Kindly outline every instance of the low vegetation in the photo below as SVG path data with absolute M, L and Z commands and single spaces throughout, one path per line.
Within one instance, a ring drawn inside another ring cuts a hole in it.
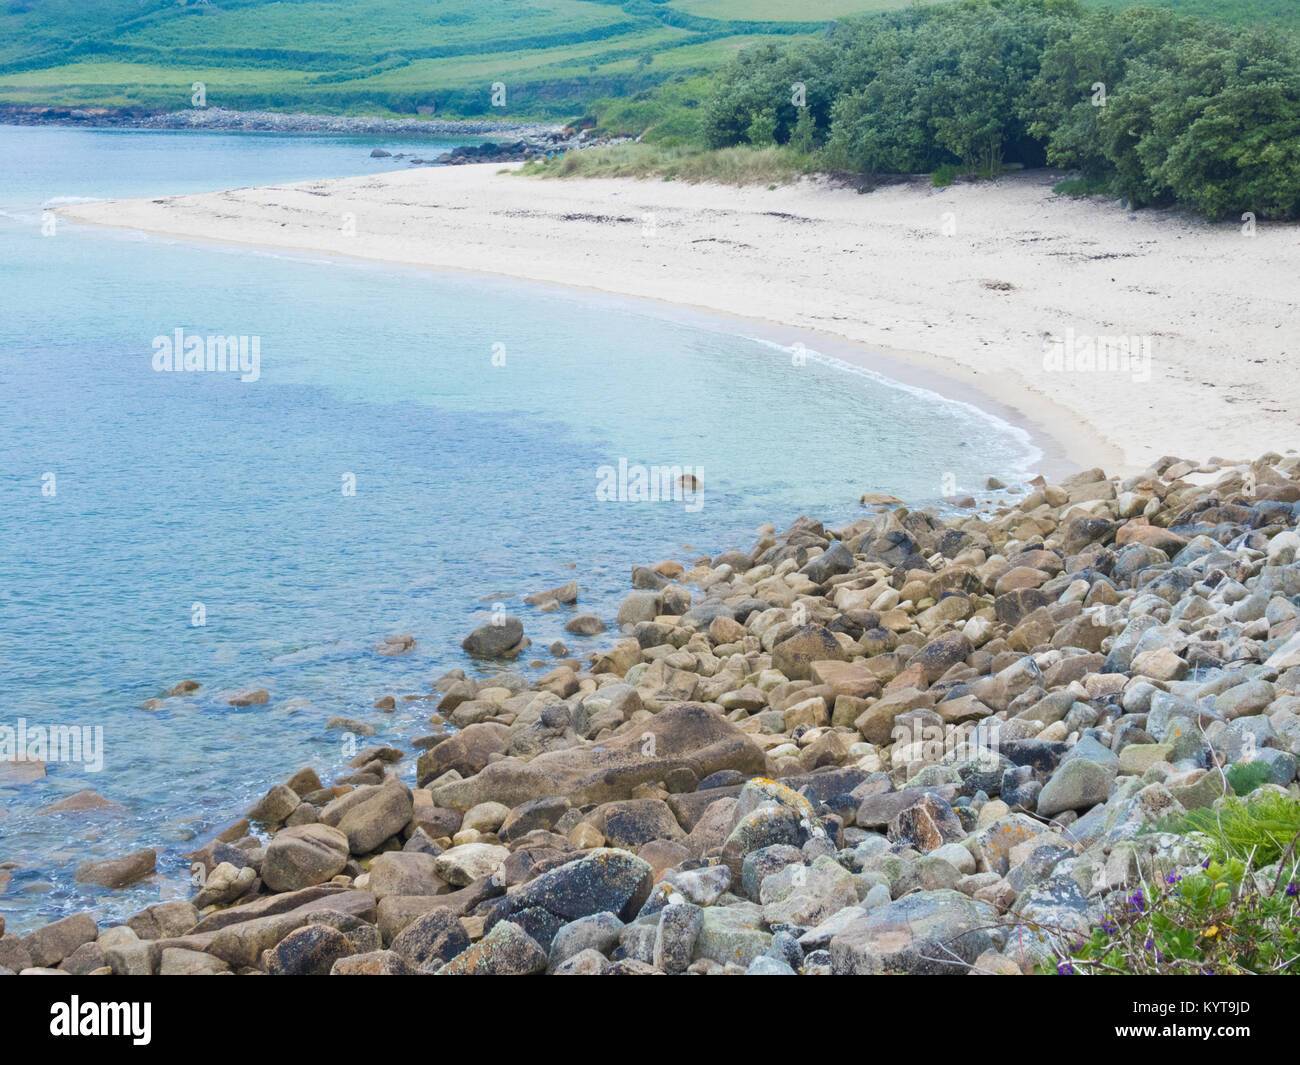
M 1144 882 L 1130 893 L 1112 896 L 1112 908 L 1086 941 L 1078 942 L 1055 966 L 1060 974 L 1191 974 L 1195 975 L 1300 974 L 1300 859 L 1296 850 L 1300 835 L 1300 802 L 1274 787 L 1257 790 L 1248 800 L 1230 796 L 1214 808 L 1194 810 L 1160 825 L 1162 830 L 1183 833 L 1209 849 L 1209 855 L 1196 870 L 1170 872 L 1153 884 Z
M 714 183 L 739 186 L 767 183 L 788 183 L 817 169 L 815 158 L 786 146 L 751 147 L 741 146 L 712 150 L 697 147 L 634 143 L 626 143 L 579 151 L 571 151 L 556 159 L 527 164 L 520 172 L 526 175 L 549 177 L 627 177 Z

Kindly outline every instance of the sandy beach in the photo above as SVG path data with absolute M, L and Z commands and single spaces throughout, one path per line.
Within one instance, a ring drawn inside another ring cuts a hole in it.
M 121 227 L 173 238 L 318 252 L 436 269 L 482 272 L 636 297 L 743 319 L 785 343 L 833 353 L 1013 415 L 1071 467 L 1104 466 L 1112 473 L 1141 470 L 1162 455 L 1240 460 L 1300 446 L 1300 376 L 1286 372 L 1296 344 L 1300 242 L 1297 227 L 1261 224 L 1248 236 L 1240 223 L 1209 224 L 1169 211 L 1128 212 L 1116 203 L 1054 196 L 1052 175 L 1035 173 L 935 190 L 922 180 L 862 194 L 815 179 L 780 188 L 741 188 L 624 179 L 544 180 L 513 175 L 495 163 L 155 199 L 61 206 L 57 212 L 67 221 Z M 1090 337 L 1117 338 L 1089 362 Z

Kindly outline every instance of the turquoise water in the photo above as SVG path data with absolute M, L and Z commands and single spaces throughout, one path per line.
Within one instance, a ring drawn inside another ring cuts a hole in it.
M 558 637 L 580 652 L 600 645 L 562 632 L 569 613 L 542 613 L 522 604 L 523 595 L 577 578 L 581 608 L 611 616 L 634 565 L 747 545 L 760 522 L 786 523 L 801 513 L 847 520 L 865 489 L 931 500 L 947 474 L 966 492 L 991 475 L 1014 480 L 1033 456 L 1023 437 L 972 409 L 814 359 L 798 369 L 776 346 L 673 319 L 654 307 L 508 282 L 162 240 L 65 224 L 42 236 L 42 208 L 67 199 L 155 195 L 386 171 L 394 164 L 367 156 L 379 139 L 0 128 L 0 724 L 103 726 L 103 771 L 52 761 L 43 780 L 0 782 L 0 862 L 14 863 L 0 909 L 19 930 L 91 903 L 111 919 L 174 892 L 186 873 L 180 854 L 241 813 L 256 795 L 304 764 L 334 773 L 351 754 L 325 723 L 335 713 L 365 719 L 380 730 L 375 742 L 399 743 L 424 730 L 429 704 L 409 701 L 387 716 L 370 708 L 379 695 L 427 692 L 434 676 L 466 662 L 458 642 L 499 601 L 521 617 L 538 653 Z M 257 380 L 226 372 L 156 372 L 153 339 L 175 332 L 258 337 Z M 620 461 L 701 470 L 702 505 L 598 501 L 597 469 Z M 104 893 L 72 881 L 77 863 L 157 846 L 161 877 L 127 892 Z M 96 813 L 40 814 L 42 807 L 88 787 L 119 805 Z M 140 705 L 186 677 L 203 683 L 197 695 L 149 712 Z M 417 650 L 395 659 L 373 653 L 374 641 L 397 631 L 416 636 Z M 232 709 L 220 693 L 253 686 L 270 691 L 267 705 Z

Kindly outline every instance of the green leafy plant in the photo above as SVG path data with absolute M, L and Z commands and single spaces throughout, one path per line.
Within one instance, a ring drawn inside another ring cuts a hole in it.
M 1056 962 L 1055 971 L 1063 975 L 1088 974 L 1300 974 L 1300 889 L 1293 841 L 1272 876 L 1257 873 L 1250 863 L 1233 857 L 1224 862 L 1207 859 L 1204 867 L 1190 875 L 1168 874 L 1155 891 L 1145 885 L 1128 894 L 1113 896 L 1120 901 L 1085 941 L 1078 942 Z
M 1225 774 L 1229 786 L 1237 796 L 1246 797 L 1269 781 L 1270 770 L 1268 765 L 1260 762 L 1239 762 L 1230 765 Z
M 1300 803 L 1277 791 L 1259 791 L 1246 799 L 1229 795 L 1215 807 L 1192 810 L 1180 816 L 1164 819 L 1155 830 L 1195 836 L 1207 845 L 1212 858 L 1222 863 L 1232 859 L 1252 862 L 1256 868 L 1277 862 L 1293 843 L 1300 831 Z
M 932 185 L 937 188 L 951 186 L 954 182 L 963 172 L 963 168 L 956 164 L 943 164 L 932 174 Z

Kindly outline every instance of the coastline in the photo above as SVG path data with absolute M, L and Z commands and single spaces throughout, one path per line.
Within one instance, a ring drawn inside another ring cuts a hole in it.
M 1280 329 L 1300 311 L 1290 279 L 1300 272 L 1300 247 L 1286 240 L 1296 227 L 1262 226 L 1247 240 L 1235 225 L 1212 226 L 1158 210 L 1129 215 L 1112 204 L 1055 197 L 1050 174 L 1034 173 L 934 190 L 914 182 L 861 195 L 814 180 L 772 190 L 615 179 L 545 180 L 513 176 L 494 163 L 146 200 L 59 206 L 65 221 L 142 231 L 162 238 L 324 254 L 426 269 L 489 274 L 650 301 L 689 315 L 714 315 L 746 323 L 777 343 L 800 344 L 896 379 L 974 403 L 1034 432 L 1058 470 L 1094 466 L 1134 473 L 1167 453 L 1205 458 L 1206 440 L 1215 440 L 1216 456 L 1232 460 L 1299 445 L 1300 383 L 1277 371 L 1286 364 L 1288 338 Z M 1065 371 L 1046 365 L 1047 338 L 1113 334 L 1149 338 L 1151 356 L 1144 373 L 1136 361 L 1108 371 Z M 1271 402 L 1241 418 L 1233 405 L 1262 394 Z M 355 215 L 356 235 L 343 233 L 342 216 Z
M 107 928 L 87 908 L 19 936 L 0 928 L 0 974 L 187 975 L 734 974 L 1039 973 L 1088 962 L 1076 952 L 1132 887 L 1200 875 L 1211 844 L 1161 819 L 1213 807 L 1248 778 L 1260 797 L 1294 802 L 1300 738 L 1300 623 L 1294 611 L 1257 619 L 1195 577 L 1208 564 L 1256 563 L 1245 588 L 1276 603 L 1300 591 L 1300 459 L 1271 456 L 1231 468 L 1162 461 L 1151 475 L 1118 481 L 1089 470 L 1002 507 L 989 523 L 875 506 L 850 525 L 829 530 L 813 517 L 718 556 L 637 568 L 604 649 L 578 659 L 556 648 L 553 670 L 531 682 L 511 670 L 526 646 L 524 617 L 476 628 L 461 647 L 504 671 L 475 678 L 456 668 L 432 682 L 430 733 L 402 746 L 366 748 L 329 784 L 306 766 L 189 854 L 196 892 L 156 903 Z M 117 889 L 154 874 L 155 851 L 84 863 L 77 879 Z M 575 583 L 533 594 L 530 605 L 584 614 Z M 1293 895 L 1297 858 L 1260 867 Z M 1138 854 L 1133 833 L 1160 823 Z M 1204 972 L 1181 958 L 1160 972 Z M 1242 737 L 1276 729 L 1258 751 Z M 1051 531 L 1027 544 L 1025 521 Z M 163 698 L 183 698 L 198 685 L 185 681 Z M 917 922 L 915 945 L 896 931 Z M 1199 640 L 1179 627 L 1194 615 Z
M 381 747 L 363 751 L 352 764 L 357 771 L 324 785 L 309 768 L 271 789 L 250 812 L 186 858 L 204 867 L 205 884 L 194 904 L 179 900 L 149 907 L 120 928 L 147 930 L 157 935 L 103 934 L 84 918 L 66 918 L 65 922 L 80 920 L 77 934 L 86 936 L 65 958 L 49 957 L 62 971 L 153 973 L 304 972 L 298 950 L 325 942 L 324 955 L 330 958 L 322 973 L 499 971 L 491 966 L 508 964 L 522 950 L 530 971 L 576 971 L 564 957 L 557 963 L 552 945 L 557 929 L 528 923 L 545 909 L 540 888 L 502 895 L 494 877 L 472 877 L 483 851 L 470 848 L 496 849 L 497 858 L 529 846 L 548 846 L 569 856 L 558 868 L 535 864 L 530 877 L 554 880 L 590 875 L 594 864 L 635 870 L 637 906 L 651 907 L 656 901 L 642 868 L 676 890 L 697 871 L 701 855 L 669 864 L 665 856 L 680 857 L 669 845 L 691 839 L 702 824 L 701 844 L 706 869 L 729 870 L 733 878 L 741 877 L 726 848 L 738 826 L 731 822 L 727 839 L 716 838 L 717 826 L 704 815 L 727 802 L 729 818 L 739 803 L 774 802 L 777 807 L 805 817 L 800 795 L 831 805 L 844 797 L 821 792 L 833 783 L 853 795 L 857 823 L 851 838 L 840 838 L 839 865 L 856 860 L 843 857 L 848 850 L 865 864 L 875 852 L 880 832 L 894 840 L 894 821 L 875 823 L 882 808 L 891 814 L 899 799 L 913 799 L 912 779 L 933 761 L 899 744 L 890 752 L 878 719 L 880 714 L 936 707 L 950 729 L 946 703 L 964 713 L 978 689 L 980 716 L 990 714 L 991 725 L 1017 720 L 1023 699 L 1000 708 L 993 683 L 1019 668 L 1006 656 L 1043 658 L 1048 680 L 1034 694 L 1049 698 L 1068 688 L 1103 707 L 1119 694 L 1103 678 L 1115 672 L 1101 668 L 1101 640 L 1121 641 L 1123 625 L 1108 621 L 1109 636 L 1100 636 L 1100 619 L 1110 592 L 1086 600 L 1087 624 L 1080 623 L 1068 576 L 1076 567 L 1068 565 L 1060 572 L 1057 562 L 1039 555 L 1058 555 L 1067 562 L 1096 563 L 1095 553 L 1104 545 L 1120 551 L 1119 544 L 1147 545 L 1171 559 L 1197 535 L 1218 538 L 1218 529 L 1192 521 L 1192 500 L 1212 492 L 1198 476 L 1212 471 L 1194 466 L 1170 472 L 1172 462 L 1159 465 L 1159 476 L 1118 482 L 1084 473 L 1081 477 L 1068 476 L 1083 465 L 1113 469 L 1125 453 L 1121 445 L 1108 438 L 1096 418 L 1076 420 L 1077 410 L 1016 381 L 994 393 L 987 391 L 988 368 L 936 354 L 883 346 L 850 335 L 854 330 L 782 324 L 774 315 L 740 314 L 714 306 L 719 301 L 695 302 L 623 290 L 646 283 L 646 274 L 631 273 L 612 276 L 604 284 L 579 285 L 547 274 L 554 263 L 523 263 L 524 271 L 482 268 L 501 247 L 471 246 L 471 257 L 478 266 L 439 263 L 426 260 L 433 255 L 430 243 L 405 250 L 405 258 L 336 249 L 325 225 L 304 226 L 312 240 L 300 245 L 274 239 L 267 220 L 251 234 L 227 220 L 223 228 L 239 229 L 241 236 L 257 235 L 259 239 L 230 239 L 214 232 L 200 234 L 188 222 L 178 233 L 132 223 L 158 209 L 228 197 L 236 193 L 129 202 L 124 204 L 77 204 L 59 208 L 59 215 L 74 222 L 141 230 L 161 238 L 302 252 L 433 271 L 456 271 L 595 294 L 602 300 L 634 300 L 648 313 L 663 314 L 699 326 L 738 333 L 787 348 L 796 342 L 818 355 L 841 360 L 907 387 L 924 388 L 954 401 L 973 404 L 990 415 L 1031 432 L 1035 443 L 1044 450 L 1040 465 L 1053 487 L 1046 489 L 1050 509 L 1044 514 L 1043 490 L 1001 509 L 992 546 L 1005 549 L 1009 560 L 995 555 L 979 570 L 980 589 L 970 597 L 971 614 L 964 618 L 938 620 L 936 599 L 953 604 L 939 589 L 948 587 L 947 578 L 963 569 L 962 560 L 942 562 L 935 571 L 929 596 L 907 586 L 919 579 L 914 568 L 897 588 L 897 579 L 886 575 L 900 560 L 892 558 L 884 537 L 903 527 L 888 511 L 874 511 L 846 530 L 825 530 L 826 539 L 811 551 L 794 550 L 803 535 L 798 529 L 776 538 L 781 557 L 802 562 L 797 572 L 784 571 L 789 590 L 774 586 L 758 593 L 772 608 L 788 608 L 796 597 L 817 604 L 817 622 L 806 628 L 821 630 L 809 638 L 802 627 L 782 639 L 816 638 L 817 653 L 828 656 L 803 678 L 795 658 L 780 668 L 775 651 L 766 654 L 758 651 L 757 630 L 749 623 L 759 617 L 710 612 L 727 595 L 738 595 L 730 571 L 740 564 L 728 556 L 717 556 L 686 573 L 663 562 L 642 573 L 659 573 L 657 578 L 635 577 L 636 590 L 628 597 L 641 610 L 646 592 L 677 586 L 699 587 L 705 602 L 688 595 L 685 615 L 661 596 L 652 615 L 625 618 L 619 610 L 624 639 L 582 662 L 576 658 L 557 658 L 555 669 L 513 697 L 556 695 L 573 712 L 561 731 L 581 720 L 584 728 L 617 702 L 620 716 L 605 729 L 592 728 L 577 735 L 599 746 L 613 745 L 621 751 L 624 740 L 642 740 L 649 726 L 666 743 L 683 745 L 652 790 L 635 783 L 643 772 L 637 765 L 622 766 L 628 777 L 607 794 L 602 790 L 612 777 L 603 768 L 601 786 L 591 785 L 591 793 L 570 791 L 575 782 L 562 769 L 563 757 L 547 761 L 547 755 L 570 751 L 575 765 L 591 751 L 582 743 L 571 745 L 572 733 L 566 733 L 563 746 L 532 749 L 533 731 L 555 727 L 549 718 L 534 721 L 522 702 L 513 702 L 507 690 L 454 669 L 435 684 L 440 706 L 433 717 L 434 743 L 414 742 L 414 752 Z M 1033 971 L 1036 966 L 1055 962 L 1051 952 L 1018 953 L 1012 948 L 1018 923 L 1032 926 L 1045 916 L 1079 922 L 1081 930 L 1097 918 L 1091 902 L 1078 911 L 1062 904 L 1059 911 L 1047 911 L 1056 903 L 1009 893 L 1005 880 L 987 880 L 998 870 L 992 857 L 976 852 L 978 871 L 953 880 L 955 889 L 890 883 L 883 900 L 874 905 L 897 906 L 902 914 L 923 895 L 927 903 L 953 911 L 955 919 L 983 923 L 995 919 L 1003 931 L 992 935 L 978 958 L 963 958 L 953 971 Z M 746 687 L 714 690 L 702 662 L 683 668 L 676 658 L 638 652 L 628 661 L 627 644 L 639 644 L 642 650 L 683 646 L 675 638 L 648 645 L 643 637 L 653 635 L 641 626 L 662 626 L 668 621 L 690 644 L 692 654 L 743 656 L 750 667 L 769 660 L 770 667 L 803 687 L 758 695 L 749 682 L 762 671 L 746 677 Z M 873 970 L 875 945 L 859 948 L 853 938 L 864 915 L 854 913 L 842 931 L 818 932 L 821 925 L 767 915 L 761 906 L 763 924 L 771 931 L 758 931 L 769 949 L 785 925 L 800 927 L 810 939 L 796 971 L 848 973 Z M 268 877 L 271 844 L 281 839 L 280 852 L 292 850 L 307 826 L 322 826 L 310 834 L 314 845 L 338 851 L 341 845 L 343 862 L 335 876 L 302 884 L 277 872 Z M 881 590 L 884 580 L 896 586 L 882 593 L 895 607 L 873 598 L 870 613 L 910 615 L 894 617 L 887 628 L 898 634 L 897 623 L 907 621 L 903 641 L 915 652 L 900 658 L 868 633 L 834 627 L 851 614 L 863 612 L 869 600 L 849 602 L 868 590 Z M 509 730 L 512 745 L 494 753 L 516 758 L 515 742 L 529 755 L 511 767 L 518 777 L 491 771 L 454 739 L 468 728 L 489 723 Z M 561 772 L 544 786 L 572 799 L 562 816 L 531 832 L 506 829 L 510 819 L 547 795 L 529 796 L 529 789 L 540 787 L 529 762 L 544 766 L 543 773 L 561 766 Z M 589 808 L 655 802 L 671 812 L 664 837 L 640 841 L 619 835 L 625 826 L 614 827 L 613 811 L 594 815 Z M 969 810 L 980 820 L 967 825 L 965 812 L 958 819 L 965 832 L 1019 817 L 1016 795 L 1002 779 L 1003 799 L 985 800 L 984 808 L 963 807 L 947 784 L 926 793 L 938 797 L 939 810 Z M 1300 478 L 1294 458 L 1277 471 L 1257 462 L 1258 469 L 1277 478 L 1268 482 L 1278 492 L 1265 498 L 1288 507 L 1268 511 L 1270 538 L 1294 520 Z M 1045 804 L 1038 811 L 1044 838 L 1065 831 L 1072 846 L 1085 859 L 1102 845 L 1085 833 L 1068 831 L 1076 819 L 1092 828 L 1096 819 L 1081 806 L 1052 814 Z M 1201 681 L 1183 675 L 1160 676 L 1169 656 L 1146 663 L 1147 673 L 1129 661 L 1120 672 L 1125 687 L 1147 685 L 1154 678 L 1156 688 L 1196 698 Z M 421 957 L 408 929 L 418 929 L 421 935 L 449 919 L 461 930 L 456 957 Z M 405 817 L 386 847 L 371 847 L 355 839 L 347 811 L 354 806 L 370 808 L 369 817 L 380 817 L 386 830 Z M 628 951 L 610 958 L 583 958 L 597 972 L 683 971 L 661 970 L 658 940 L 648 956 Z M 771 952 L 750 958 L 746 968 L 697 949 L 689 972 L 779 971 Z M 696 784 L 706 775 L 730 774 L 751 779 L 718 785 L 712 806 L 691 788 L 681 794 L 667 774 L 689 770 Z M 1056 526 L 1043 545 L 1047 551 L 1026 550 L 1013 532 L 1017 511 Z M 1252 634 L 1252 653 L 1259 662 L 1267 653 L 1291 653 L 1293 629 L 1283 624 Z M 1188 796 L 1200 799 L 1207 779 L 1204 769 L 1189 769 L 1181 760 L 1172 766 L 1166 779 L 1189 806 Z M 1216 463 L 1225 504 L 1246 507 L 1241 496 L 1254 496 L 1255 488 L 1243 489 L 1244 470 L 1230 470 Z M 385 177 L 235 191 L 281 197 L 307 187 L 384 183 Z M 484 803 L 509 809 L 509 815 L 498 822 L 466 828 Z M 1202 658 L 1175 639 L 1171 640 L 1176 659 L 1180 654 L 1197 669 L 1220 667 L 1218 659 Z M 1046 742 L 1077 741 L 1077 734 L 1067 735 L 1060 720 L 1031 735 Z M 1055 774 L 1029 780 L 1029 810 L 1046 795 Z M 1063 662 L 1086 657 L 1089 673 L 1066 686 Z M 1002 577 L 1041 565 L 1033 583 L 1003 588 Z M 1161 502 L 1150 526 L 1126 498 L 1137 494 L 1141 502 Z M 1104 806 L 1117 808 L 1130 799 L 1118 790 L 1089 796 Z M 753 919 L 749 907 L 764 900 L 729 901 L 719 904 L 720 911 L 734 908 L 738 917 Z M 933 846 L 929 837 L 910 840 L 922 854 L 961 842 L 955 837 Z M 105 867 L 104 876 L 115 876 L 139 854 L 92 865 Z M 125 207 L 131 221 L 107 223 L 89 216 Z M 272 929 L 254 925 L 272 906 L 287 915 Z M 1264 682 L 1279 681 L 1278 692 L 1295 691 L 1300 676 L 1288 675 L 1283 683 L 1275 669 Z M 642 224 L 635 215 L 589 221 L 594 226 Z M 859 556 L 854 568 L 839 571 L 844 542 Z M 42 946 L 49 928 L 72 926 L 61 921 L 37 931 L 23 941 Z M 411 768 L 410 759 L 419 757 L 417 788 L 399 782 Z M 972 651 L 945 673 L 936 672 L 956 651 Z M 836 647 L 824 640 L 828 633 L 851 658 L 840 669 Z M 771 567 L 760 565 L 761 551 L 756 545 L 748 560 L 754 572 Z M 631 903 L 617 912 L 631 929 L 635 924 Z M 1102 723 L 1119 741 L 1118 723 L 1103 716 Z M 1009 620 L 1000 607 L 1014 597 L 1015 617 Z M 986 662 L 975 648 L 992 647 L 997 658 Z M 946 518 L 941 524 L 953 531 L 961 527 L 962 518 Z M 1109 582 L 1094 574 L 1088 578 L 1095 592 Z M 725 757 L 708 753 L 718 744 L 732 745 Z M 683 673 L 700 674 L 687 694 Z M 737 728 L 729 732 L 712 718 L 721 715 Z M 706 918 L 730 920 L 705 904 Z M 689 707 L 709 707 L 708 723 Z M 889 788 L 880 794 L 882 773 L 892 778 Z M 804 851 L 815 863 L 832 855 Z M 770 291 L 750 295 L 752 309 Z M 1013 727 L 1006 733 L 1013 744 L 1022 738 Z M 504 904 L 508 913 L 495 925 L 490 915 L 499 916 Z M 433 769 L 451 767 L 455 780 Z M 1163 426 L 1142 426 L 1147 432 L 1158 435 Z M 237 930 L 221 938 L 216 933 L 225 926 Z M 979 915 L 963 912 L 973 899 Z M 833 815 L 820 826 L 834 832 Z M 624 698 L 620 688 L 635 691 L 635 699 Z M 924 565 L 920 555 L 908 559 L 916 567 Z M 781 727 L 772 730 L 772 715 L 780 717 Z M 163 915 L 177 922 L 169 933 Z M 607 259 L 586 267 L 589 271 L 609 263 Z M 1159 527 L 1177 522 L 1177 533 Z M 1035 587 L 1044 593 L 1040 603 L 1033 597 Z M 562 876 L 551 876 L 551 868 L 566 870 Z M 1294 759 L 1286 783 L 1295 779 Z M 1124 602 L 1131 596 L 1119 581 Z M 535 905 L 525 907 L 520 898 L 529 898 Z M 264 211 L 282 206 L 264 202 Z M 32 965 L 25 972 L 54 966 Z M 1184 561 L 1181 568 L 1193 569 L 1194 562 Z M 419 890 L 406 891 L 417 879 Z M 1172 853 L 1164 858 L 1177 867 Z
M 95 107 L 85 108 L 0 105 L 0 125 L 32 126 L 47 125 L 81 128 L 232 132 L 272 132 L 297 134 L 376 135 L 435 137 L 501 134 L 543 136 L 566 128 L 563 122 L 423 118 L 395 119 L 372 117 L 323 115 L 306 112 L 239 111 L 216 107 L 162 112 L 139 109 Z

